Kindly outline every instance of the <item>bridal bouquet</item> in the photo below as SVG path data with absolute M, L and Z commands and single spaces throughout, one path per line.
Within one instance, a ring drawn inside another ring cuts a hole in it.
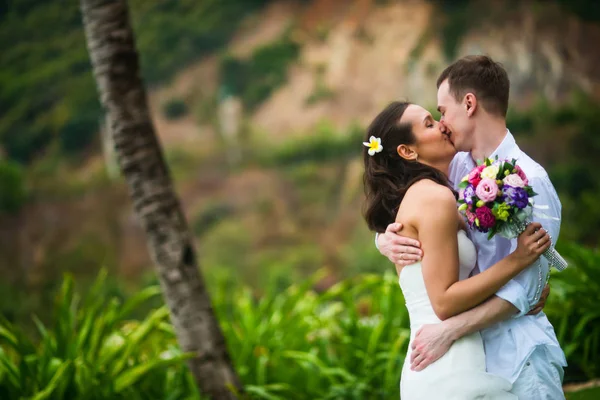
M 529 184 L 527 177 L 521 168 L 516 164 L 516 160 L 493 160 L 488 158 L 484 162 L 473 169 L 459 184 L 459 210 L 465 217 L 470 227 L 484 233 L 488 233 L 488 240 L 497 234 L 509 239 L 515 238 L 524 231 L 533 214 L 533 197 L 537 195 Z M 553 267 L 562 271 L 567 267 L 567 263 L 556 251 L 553 246 L 543 253 Z

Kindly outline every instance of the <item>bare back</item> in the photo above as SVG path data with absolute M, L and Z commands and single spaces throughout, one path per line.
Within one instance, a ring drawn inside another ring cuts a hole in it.
M 454 233 L 464 227 L 464 222 L 457 212 L 454 196 L 449 188 L 427 179 L 424 179 L 410 186 L 400 206 L 396 216 L 396 222 L 402 223 L 404 227 L 401 234 L 406 237 L 418 240 L 422 243 L 428 241 L 423 236 L 426 230 L 428 236 L 435 235 L 448 235 L 448 231 Z M 435 232 L 430 228 L 432 224 L 439 227 L 439 231 Z M 403 266 L 396 265 L 396 269 L 399 274 Z

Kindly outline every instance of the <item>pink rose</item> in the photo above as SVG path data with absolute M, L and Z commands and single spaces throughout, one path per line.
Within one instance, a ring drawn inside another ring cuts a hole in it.
M 496 199 L 498 191 L 498 186 L 494 180 L 489 178 L 484 178 L 476 188 L 476 194 L 479 199 L 487 203 L 492 201 Z
M 515 172 L 522 180 L 524 184 L 524 185 L 528 185 L 528 180 L 526 175 L 522 169 L 517 165 L 515 165 Z
M 483 206 L 485 207 L 481 207 L 476 210 L 476 215 L 479 220 L 480 226 L 481 228 L 485 228 L 487 229 L 491 228 L 495 225 L 496 221 L 495 217 L 494 217 L 492 212 L 490 208 Z
M 505 177 L 503 181 L 505 185 L 506 185 L 513 187 L 517 187 L 522 188 L 526 185 L 525 184 L 521 177 L 515 173 L 516 174 L 511 174 Z
M 479 186 L 478 185 L 481 181 L 481 173 L 486 166 L 482 164 L 470 172 L 468 176 L 468 182 L 472 184 L 475 187 Z

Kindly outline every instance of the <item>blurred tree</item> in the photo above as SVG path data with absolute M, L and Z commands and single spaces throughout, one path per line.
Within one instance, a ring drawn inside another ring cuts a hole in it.
M 94 73 L 102 104 L 108 113 L 119 166 L 128 184 L 135 211 L 147 235 L 148 247 L 154 262 L 175 331 L 182 350 L 197 355 L 187 362 L 200 389 L 213 399 L 234 399 L 242 390 L 240 381 L 232 365 L 223 335 L 217 320 L 202 276 L 198 267 L 190 233 L 178 199 L 173 189 L 172 181 L 150 117 L 145 89 L 140 74 L 139 63 L 126 0 L 80 0 L 87 43 Z

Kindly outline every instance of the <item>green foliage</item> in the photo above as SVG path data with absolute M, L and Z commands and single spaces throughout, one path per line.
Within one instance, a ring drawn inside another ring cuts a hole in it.
M 316 68 L 315 75 L 315 85 L 313 91 L 307 98 L 305 101 L 305 104 L 310 106 L 324 100 L 329 100 L 335 97 L 335 92 L 326 85 L 324 81 L 325 68 L 322 64 Z
M 398 379 L 409 338 L 407 313 L 405 307 L 399 307 L 403 300 L 395 275 L 389 274 L 383 276 L 367 275 L 340 283 L 320 294 L 310 289 L 317 281 L 318 275 L 301 284 L 295 284 L 284 290 L 272 289 L 258 300 L 246 289 L 240 288 L 232 293 L 221 291 L 214 298 L 215 304 L 228 304 L 218 308 L 220 321 L 234 321 L 222 324 L 238 370 L 245 383 L 263 388 L 279 399 L 346 399 L 395 398 L 398 394 Z M 224 279 L 220 286 L 236 284 L 233 280 Z M 269 385 L 277 385 L 277 390 L 268 390 Z
M 172 98 L 163 104 L 162 109 L 163 114 L 167 119 L 171 120 L 175 120 L 180 118 L 184 116 L 188 113 L 188 108 L 184 100 L 177 98 Z
M 320 272 L 301 282 L 281 282 L 285 271 L 270 276 L 270 283 L 260 295 L 241 283 L 238 274 L 212 269 L 208 277 L 212 300 L 236 368 L 251 399 L 392 399 L 398 397 L 398 383 L 409 339 L 409 320 L 395 273 L 361 274 L 338 283 L 323 291 L 317 289 L 325 276 Z M 58 295 L 52 326 L 45 326 L 36 320 L 39 340 L 32 339 L 20 329 L 4 320 L 0 321 L 0 394 L 3 399 L 19 398 L 15 394 L 59 399 L 199 398 L 178 346 L 164 306 L 154 309 L 141 321 L 130 318 L 150 302 L 158 300 L 159 288 L 152 284 L 124 302 L 113 294 L 102 273 L 98 280 L 82 299 L 77 296 L 71 279 L 67 277 Z M 545 311 L 555 327 L 562 346 L 568 357 L 566 381 L 598 377 L 600 364 L 598 347 L 600 323 L 596 302 L 600 279 L 598 268 L 600 254 L 572 244 L 559 249 L 572 262 L 568 270 L 553 275 L 551 296 Z M 583 399 L 594 391 L 590 390 L 568 395 L 568 399 Z
M 193 220 L 192 225 L 192 230 L 196 237 L 200 237 L 220 221 L 225 218 L 233 214 L 234 211 L 232 206 L 224 202 L 219 201 L 207 204 L 204 208 Z
M 600 292 L 600 251 L 587 249 L 573 244 L 559 246 L 560 253 L 569 260 L 571 266 L 561 273 L 554 273 L 551 280 L 552 284 L 552 292 L 545 311 L 554 326 L 559 340 L 567 357 L 569 365 L 566 372 L 566 381 L 596 378 L 600 376 L 600 310 L 596 301 Z
M 591 245 L 597 244 L 600 237 L 600 210 L 596 205 L 596 199 L 600 194 L 600 180 L 595 172 L 597 168 L 597 156 L 600 152 L 600 139 L 595 133 L 596 127 L 600 125 L 600 103 L 586 95 L 581 93 L 574 93 L 571 99 L 564 104 L 556 106 L 541 98 L 531 109 L 526 111 L 510 110 L 507 121 L 509 128 L 518 135 L 518 140 L 529 154 L 543 165 L 547 166 L 548 172 L 563 204 L 563 229 L 561 237 Z
M 0 159 L 0 213 L 14 213 L 18 211 L 24 203 L 26 199 L 25 179 L 22 167 L 18 164 L 7 160 Z
M 137 37 L 137 44 L 141 54 L 144 76 L 149 83 L 156 83 L 169 78 L 185 64 L 221 48 L 227 43 L 244 17 L 268 4 L 270 0 L 204 0 L 200 2 L 193 0 L 165 0 L 158 2 L 150 2 L 143 0 L 135 0 L 131 2 L 132 20 Z
M 85 42 L 78 1 L 53 2 L 29 0 L 4 2 L 0 14 L 0 86 L 0 102 L 3 108 L 0 117 L 0 141 L 10 158 L 22 162 L 30 162 L 52 142 L 58 141 L 66 154 L 76 154 L 91 144 L 98 129 L 98 122 L 102 115 Z M 232 35 L 243 17 L 267 4 L 269 0 L 232 0 L 225 2 L 217 0 L 166 0 L 158 2 L 130 0 L 131 15 L 142 65 L 142 72 L 147 82 L 154 84 L 168 79 L 184 65 L 222 47 Z
M 462 39 L 467 32 L 474 27 L 474 23 L 481 19 L 483 15 L 473 12 L 473 8 L 477 5 L 470 0 L 437 0 L 431 2 L 441 9 L 435 13 L 435 17 L 432 21 L 432 26 L 425 33 L 411 53 L 410 61 L 414 62 L 415 58 L 424 50 L 424 46 L 429 42 L 432 32 L 436 32 L 441 42 L 443 52 L 447 60 L 454 60 Z
M 473 22 L 476 21 L 470 11 L 472 7 L 471 0 L 447 0 L 442 2 L 442 15 L 446 16 L 439 32 L 442 39 L 442 47 L 447 60 L 453 60 L 456 56 L 461 41 L 463 37 L 469 30 L 473 28 Z
M 572 393 L 566 393 L 566 400 L 597 400 L 600 396 L 600 388 L 596 387 L 596 388 L 585 389 Z
M 264 295 L 258 298 L 231 275 L 217 277 L 212 291 L 213 299 L 233 360 L 249 394 L 257 399 L 397 398 L 399 374 L 409 338 L 407 313 L 404 307 L 398 307 L 403 301 L 395 276 L 365 276 L 337 284 L 321 294 L 311 289 L 320 278 L 319 274 L 304 282 L 282 288 L 274 280 Z M 186 357 L 176 347 L 173 329 L 168 322 L 165 307 L 154 310 L 141 322 L 126 319 L 138 306 L 160 294 L 156 286 L 147 287 L 123 304 L 103 291 L 105 277 L 101 276 L 88 294 L 79 302 L 70 278 L 66 279 L 58 296 L 53 328 L 37 322 L 40 340 L 37 344 L 19 329 L 6 321 L 0 323 L 0 340 L 3 346 L 0 356 L 0 388 L 3 400 L 35 395 L 55 399 L 84 399 L 198 398 L 191 378 L 182 360 Z
M 271 95 L 273 91 L 285 83 L 287 79 L 287 71 L 289 64 L 297 59 L 300 48 L 299 44 L 292 39 L 290 33 L 286 33 L 283 37 L 271 43 L 256 49 L 248 60 L 238 59 L 229 55 L 224 55 L 220 62 L 221 81 L 223 85 L 223 90 L 228 94 L 233 94 L 241 96 L 246 109 L 252 111 Z
M 356 144 L 361 143 L 364 135 L 364 131 L 359 125 L 354 124 L 349 127 L 346 132 L 338 133 L 334 127 L 327 121 L 322 121 L 315 127 L 315 131 L 313 134 L 290 140 L 275 148 L 262 148 L 257 157 L 260 164 L 268 166 L 279 166 L 290 165 L 307 162 L 320 162 L 360 156 L 363 149 Z
M 67 276 L 57 297 L 52 328 L 35 318 L 39 338 L 37 342 L 18 328 L 5 320 L 0 320 L 0 397 L 4 399 L 30 398 L 41 399 L 124 399 L 167 398 L 167 394 L 174 399 L 200 398 L 193 390 L 193 384 L 183 362 L 189 355 L 182 354 L 176 345 L 173 329 L 168 323 L 168 312 L 164 307 L 154 310 L 142 321 L 127 320 L 130 314 L 144 303 L 161 294 L 158 287 L 149 287 L 141 291 L 124 303 L 113 297 L 104 296 L 106 274 L 102 273 L 86 296 L 80 299 L 74 290 L 73 280 Z
M 600 3 L 595 0 L 558 0 L 558 2 L 564 10 L 571 12 L 575 14 L 580 18 L 586 21 L 592 22 L 596 22 L 600 21 Z

